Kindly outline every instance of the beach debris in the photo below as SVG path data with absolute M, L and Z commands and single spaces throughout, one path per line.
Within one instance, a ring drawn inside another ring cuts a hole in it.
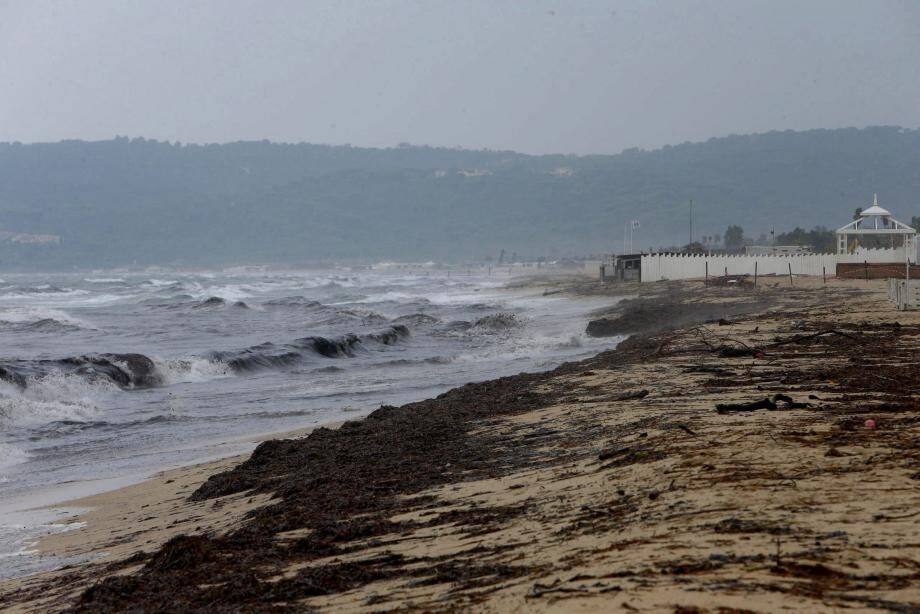
M 765 398 L 760 400 L 744 403 L 721 403 L 716 405 L 716 409 L 719 413 L 742 412 L 757 411 L 755 410 L 765 409 L 773 411 L 780 409 L 799 409 L 812 407 L 810 403 L 797 402 L 789 395 L 779 393 L 770 398 Z
M 779 393 L 773 396 L 773 401 L 777 403 L 783 403 L 786 409 L 799 409 L 812 407 L 811 403 L 797 402 L 790 396 L 782 393 Z
M 683 368 L 683 373 L 708 373 L 723 377 L 728 377 L 737 375 L 735 372 L 730 370 L 719 367 L 708 366 L 702 365 L 704 366 L 694 366 Z
M 623 393 L 609 397 L 605 400 L 612 401 L 620 401 L 637 399 L 641 399 L 649 395 L 650 391 L 646 389 L 642 389 L 640 390 Z
M 608 460 L 612 458 L 626 454 L 633 450 L 629 447 L 624 447 L 622 448 L 609 448 L 601 451 L 598 456 L 598 460 L 603 461 Z
M 860 340 L 857 336 L 835 329 L 826 329 L 818 332 L 806 335 L 795 335 L 786 339 L 778 339 L 773 343 L 768 346 L 771 347 L 776 347 L 792 343 L 798 343 L 831 334 L 840 336 L 859 342 Z
M 663 458 L 666 454 L 660 450 L 654 449 L 646 445 L 636 447 L 627 446 L 623 447 L 612 447 L 602 450 L 598 455 L 598 461 L 611 461 L 599 467 L 599 470 L 603 470 L 620 467 L 641 462 L 651 462 Z
M 870 430 L 876 428 L 876 421 L 872 419 L 867 419 L 864 424 L 865 428 Z
M 741 347 L 723 346 L 717 349 L 720 357 L 728 358 L 739 357 L 745 357 L 749 356 L 757 358 L 763 358 L 765 355 L 761 349 L 754 347 Z
M 760 400 L 746 403 L 721 403 L 716 405 L 716 409 L 719 413 L 740 412 L 756 411 L 761 409 L 776 410 L 778 405 L 769 398 L 765 398 Z

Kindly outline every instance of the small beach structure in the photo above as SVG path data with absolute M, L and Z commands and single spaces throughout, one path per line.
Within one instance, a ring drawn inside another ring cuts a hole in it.
M 601 281 L 641 281 L 641 267 L 642 253 L 634 254 L 610 255 L 601 267 Z
M 889 237 L 888 245 L 884 246 L 893 249 L 902 248 L 900 262 L 916 256 L 916 230 L 910 226 L 892 217 L 892 213 L 878 205 L 877 193 L 873 198 L 873 204 L 868 208 L 860 212 L 856 219 L 836 231 L 838 255 L 852 254 L 858 251 L 860 247 L 869 247 L 872 239 Z

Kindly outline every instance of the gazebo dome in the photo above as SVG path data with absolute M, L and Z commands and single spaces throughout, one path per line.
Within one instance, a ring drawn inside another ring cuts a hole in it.
M 876 216 L 891 217 L 891 213 L 887 210 L 879 206 L 877 200 L 877 194 L 874 194 L 873 203 L 868 209 L 861 211 L 860 216 L 865 217 Z

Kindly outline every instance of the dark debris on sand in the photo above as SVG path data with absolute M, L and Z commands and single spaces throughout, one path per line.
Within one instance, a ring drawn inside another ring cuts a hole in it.
M 564 391 L 535 392 L 536 388 L 561 374 L 583 372 L 584 366 L 569 363 L 549 373 L 523 374 L 459 387 L 432 399 L 399 407 L 383 406 L 361 421 L 347 422 L 337 429 L 319 428 L 303 439 L 266 441 L 259 445 L 248 460 L 230 471 L 211 476 L 190 498 L 199 501 L 243 492 L 274 493 L 274 503 L 252 512 L 242 528 L 225 536 L 180 536 L 169 541 L 153 554 L 137 574 L 107 578 L 84 592 L 73 609 L 79 612 L 122 611 L 214 611 L 223 608 L 252 611 L 302 610 L 300 599 L 339 592 L 391 577 L 417 577 L 419 583 L 454 583 L 456 590 L 476 588 L 536 571 L 532 566 L 512 566 L 489 563 L 489 553 L 479 553 L 461 561 L 378 557 L 339 564 L 334 557 L 359 550 L 367 543 L 384 536 L 406 534 L 422 526 L 451 524 L 471 535 L 484 534 L 522 513 L 524 508 L 487 508 L 437 514 L 426 520 L 398 523 L 388 520 L 396 513 L 436 507 L 435 502 L 420 496 L 408 502 L 404 497 L 444 483 L 502 476 L 525 466 L 539 466 L 554 461 L 526 446 L 510 445 L 507 436 L 494 435 L 482 428 L 490 419 L 551 406 Z M 593 362 L 609 366 L 634 359 L 644 353 L 640 343 L 632 347 L 599 355 Z M 332 557 L 332 562 L 321 561 L 279 581 L 275 577 L 290 565 Z M 280 539 L 281 532 L 309 529 L 307 537 Z

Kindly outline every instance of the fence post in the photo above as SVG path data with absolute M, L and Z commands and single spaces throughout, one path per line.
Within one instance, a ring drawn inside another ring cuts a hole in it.
M 708 286 L 708 277 L 709 279 L 708 270 L 708 261 L 709 260 L 705 261 L 705 286 Z
M 826 266 L 822 266 L 822 273 L 823 283 L 826 287 Z
M 869 279 L 869 274 L 868 263 L 866 259 L 864 262 L 864 267 L 865 279 L 868 283 Z
M 789 272 L 790 286 L 793 286 L 793 278 L 791 268 L 791 263 L 787 263 L 788 268 Z
M 758 268 L 758 263 L 759 262 L 755 261 L 754 274 L 754 284 L 755 288 L 757 286 Z

